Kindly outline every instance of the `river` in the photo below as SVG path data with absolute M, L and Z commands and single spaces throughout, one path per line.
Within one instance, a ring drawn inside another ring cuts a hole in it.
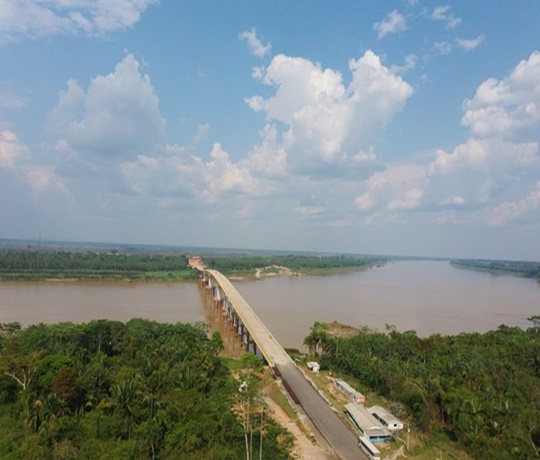
M 401 261 L 364 271 L 333 275 L 296 277 L 276 276 L 257 280 L 231 281 L 283 346 L 301 348 L 303 340 L 314 321 L 336 321 L 353 326 L 365 325 L 381 330 L 388 324 L 395 325 L 399 331 L 414 330 L 423 337 L 433 333 L 452 334 L 475 331 L 484 332 L 503 324 L 528 328 L 527 316 L 540 315 L 540 282 L 507 275 L 497 275 L 454 267 L 446 262 L 434 261 Z M 219 315 L 213 311 L 210 301 L 199 288 L 196 282 L 159 283 L 139 282 L 0 282 L 0 322 L 18 321 L 25 325 L 42 322 L 51 323 L 63 321 L 82 322 L 103 318 L 125 321 L 135 317 L 147 318 L 161 322 L 206 322 L 224 334 L 227 344 L 233 340 L 221 326 Z

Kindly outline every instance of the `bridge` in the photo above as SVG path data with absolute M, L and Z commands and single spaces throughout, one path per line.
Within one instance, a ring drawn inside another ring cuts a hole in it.
M 340 418 L 336 412 L 322 396 L 315 386 L 308 380 L 261 320 L 228 279 L 218 271 L 195 266 L 199 270 L 203 284 L 212 294 L 215 308 L 221 308 L 225 320 L 234 328 L 248 351 L 252 351 L 263 358 L 272 369 L 273 373 L 281 378 L 284 386 L 296 404 L 300 405 L 305 413 L 338 457 L 343 460 L 366 458 L 358 446 L 358 435 Z

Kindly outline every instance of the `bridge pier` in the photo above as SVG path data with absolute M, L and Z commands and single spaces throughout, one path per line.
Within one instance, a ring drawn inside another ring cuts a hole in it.
M 357 435 L 338 415 L 321 396 L 313 383 L 307 380 L 303 373 L 299 370 L 294 362 L 226 277 L 216 270 L 201 269 L 201 286 L 209 286 L 217 287 L 218 291 L 205 290 L 214 296 L 213 300 L 221 301 L 223 320 L 228 323 L 237 333 L 243 348 L 260 356 L 267 362 L 274 374 L 280 377 L 284 387 L 289 393 L 295 403 L 299 404 L 318 430 L 334 451 L 338 459 L 349 460 L 363 458 L 357 444 Z M 210 276 L 213 281 L 209 281 Z
M 252 352 L 264 361 L 266 361 L 264 354 L 259 348 L 255 340 L 241 318 L 219 283 L 207 272 L 202 272 L 199 279 L 201 288 L 202 286 L 208 294 L 212 296 L 213 306 L 216 309 L 221 309 L 222 317 L 224 322 L 234 333 L 241 346 L 245 351 Z

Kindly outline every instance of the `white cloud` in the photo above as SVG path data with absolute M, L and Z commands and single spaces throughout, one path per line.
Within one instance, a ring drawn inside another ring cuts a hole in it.
M 242 40 L 246 40 L 249 46 L 250 52 L 254 55 L 258 57 L 264 57 L 271 49 L 271 44 L 263 45 L 257 35 L 256 29 L 252 28 L 251 30 L 242 32 L 238 37 Z
M 488 211 L 487 220 L 490 225 L 496 226 L 500 226 L 505 224 L 537 209 L 540 205 L 540 182 L 537 182 L 536 185 L 524 199 L 512 202 L 506 201 Z
M 270 178 L 276 177 L 278 178 L 286 175 L 287 159 L 287 155 L 285 149 L 279 142 L 279 134 L 277 128 L 273 125 L 267 124 L 260 133 L 262 141 L 260 145 L 254 147 L 245 163 L 251 172 L 255 175 Z
M 272 203 L 280 202 L 290 213 L 326 223 L 343 219 L 345 208 L 350 207 L 357 181 L 341 181 L 344 176 L 357 180 L 363 178 L 376 167 L 375 140 L 412 94 L 412 88 L 401 78 L 385 67 L 374 53 L 369 51 L 357 60 L 352 59 L 349 63 L 351 82 L 345 87 L 340 71 L 325 69 L 309 60 L 281 55 L 275 56 L 268 67 L 260 69 L 256 76 L 262 83 L 275 88 L 275 93 L 269 97 L 254 96 L 246 101 L 253 110 L 265 112 L 268 122 L 260 133 L 260 143 L 252 148 L 247 157 L 235 161 L 220 143 L 215 143 L 207 161 L 192 148 L 156 149 L 133 160 L 124 161 L 121 168 L 125 184 L 133 194 L 158 196 L 161 203 L 181 200 L 186 197 L 197 197 L 205 206 L 231 210 L 239 215 L 245 216 L 261 211 L 267 198 L 272 197 Z M 411 208 L 418 199 L 412 186 L 403 189 L 406 201 L 392 204 L 396 208 Z M 324 190 L 320 196 L 312 196 L 314 188 Z M 80 99 L 75 90 L 73 100 Z M 344 194 L 349 197 L 349 201 L 343 199 Z M 396 197 L 388 197 L 388 203 Z
M 14 132 L 7 130 L 2 130 L 0 133 L 0 168 L 7 169 L 14 171 L 17 165 L 21 162 L 27 161 L 31 158 L 31 154 L 28 148 L 20 142 Z
M 21 37 L 38 38 L 51 35 L 78 34 L 80 33 L 91 36 L 99 36 L 119 30 L 129 29 L 138 22 L 142 13 L 152 4 L 156 4 L 159 0 L 109 0 L 105 1 L 87 0 L 50 0 L 46 1 L 34 0 L 3 0 L 0 4 L 0 43 Z
M 306 219 L 316 218 L 321 215 L 326 211 L 326 207 L 320 206 L 298 205 L 295 210 L 299 216 Z
M 258 95 L 245 100 L 253 110 L 265 112 L 268 119 L 284 123 L 283 144 L 289 162 L 298 172 L 315 173 L 323 168 L 328 174 L 332 169 L 328 166 L 340 166 L 351 167 L 349 160 L 360 152 L 370 150 L 376 138 L 396 113 L 400 111 L 413 92 L 411 86 L 381 63 L 380 58 L 368 50 L 359 60 L 351 59 L 349 63 L 352 79 L 348 87 L 344 86 L 341 73 L 331 69 L 322 69 L 320 65 L 305 59 L 278 55 L 273 58 L 271 64 L 259 74 L 263 83 L 277 88 L 275 95 L 265 99 Z
M 529 58 L 520 62 L 507 77 L 500 81 L 493 78 L 484 81 L 478 88 L 474 97 L 464 103 L 464 115 L 460 123 L 469 127 L 471 136 L 466 142 L 456 147 L 450 152 L 438 150 L 433 161 L 427 166 L 428 182 L 426 194 L 432 204 L 444 207 L 459 205 L 469 209 L 471 219 L 492 225 L 499 225 L 524 215 L 537 207 L 537 179 L 540 173 L 540 163 L 538 131 L 540 127 L 540 53 L 534 52 Z M 454 219 L 464 218 L 457 215 L 451 215 Z
M 0 131 L 0 169 L 6 169 L 13 175 L 15 179 L 23 182 L 30 188 L 35 196 L 39 196 L 53 192 L 61 192 L 64 198 L 67 197 L 71 199 L 64 182 L 56 171 L 56 167 L 49 165 L 37 165 L 33 156 L 29 148 L 20 141 L 14 132 L 8 130 Z
M 414 69 L 419 58 L 415 55 L 408 55 L 405 57 L 405 61 L 404 65 L 400 66 L 396 65 L 392 65 L 390 68 L 391 71 L 396 74 L 402 74 L 407 72 L 410 70 Z
M 470 51 L 475 49 L 476 48 L 485 41 L 485 35 L 479 35 L 477 38 L 473 39 L 461 39 L 459 38 L 456 40 L 459 46 L 466 51 Z
M 466 203 L 470 205 L 488 205 L 509 187 L 514 187 L 517 180 L 528 181 L 525 171 L 533 171 L 540 167 L 540 159 L 538 155 L 538 144 L 534 142 L 514 143 L 495 138 L 485 139 L 470 138 L 467 142 L 456 147 L 452 152 L 448 153 L 442 150 L 438 150 L 434 161 L 428 165 L 427 170 L 429 181 L 429 193 L 430 201 L 435 204 L 456 204 L 454 197 L 459 196 L 462 204 Z
M 114 72 L 108 75 L 94 78 L 86 91 L 74 80 L 68 81 L 67 89 L 60 94 L 58 105 L 49 115 L 49 122 L 51 130 L 63 136 L 71 148 L 81 153 L 89 153 L 111 158 L 118 157 L 134 157 L 147 151 L 161 141 L 164 131 L 164 121 L 159 113 L 158 100 L 148 75 L 140 75 L 139 64 L 131 53 L 117 65 Z
M 447 55 L 450 54 L 453 49 L 453 47 L 451 43 L 445 42 L 435 42 L 434 45 L 435 50 L 439 53 L 443 55 Z
M 462 124 L 470 129 L 470 139 L 448 151 L 439 149 L 434 152 L 433 160 L 426 165 L 393 165 L 371 176 L 354 202 L 358 210 L 365 216 L 364 223 L 389 222 L 407 216 L 399 211 L 414 209 L 435 223 L 470 223 L 498 226 L 514 221 L 529 222 L 532 218 L 537 221 L 540 204 L 540 153 L 538 132 L 540 128 L 540 53 L 534 51 L 529 58 L 522 61 L 502 80 L 491 78 L 480 84 L 473 98 L 464 102 Z
M 392 210 L 407 209 L 414 209 L 419 205 L 424 194 L 423 188 L 419 187 L 415 187 L 404 191 L 403 195 L 399 198 L 393 200 L 388 204 L 388 208 Z
M 56 172 L 56 168 L 51 165 L 44 166 L 30 165 L 26 169 L 26 175 L 29 184 L 35 194 L 39 194 L 51 189 L 56 189 L 66 193 L 69 193 L 63 180 Z
M 442 21 L 446 23 L 446 29 L 452 29 L 461 23 L 461 19 L 456 17 L 451 11 L 451 7 L 448 5 L 441 6 L 435 7 L 432 13 L 431 18 L 434 20 Z
M 242 196 L 246 198 L 265 195 L 260 180 L 254 178 L 245 160 L 236 163 L 232 161 L 228 152 L 224 150 L 221 144 L 215 142 L 210 153 L 210 160 L 206 161 L 200 157 L 191 153 L 189 148 L 169 147 L 163 152 L 155 152 L 151 155 L 141 155 L 135 160 L 122 163 L 121 171 L 125 181 L 132 192 L 141 195 L 149 195 L 160 198 L 181 200 L 187 198 L 196 198 L 202 202 L 209 203 L 215 203 L 219 201 L 226 207 L 232 195 L 237 200 Z
M 381 39 L 387 35 L 393 33 L 401 32 L 406 30 L 407 28 L 406 20 L 404 16 L 397 12 L 397 10 L 393 10 L 392 12 L 388 14 L 385 20 L 377 22 L 373 25 L 373 30 L 377 31 L 378 38 Z
M 220 143 L 214 144 L 210 155 L 212 160 L 208 162 L 200 163 L 205 180 L 206 186 L 203 192 L 203 196 L 205 200 L 212 202 L 225 193 L 236 193 L 258 195 L 259 193 L 256 182 L 252 177 L 248 169 L 241 164 L 234 164 L 231 160 L 229 154 L 222 147 Z
M 426 170 L 424 166 L 409 164 L 396 164 L 388 166 L 385 170 L 373 174 L 365 184 L 364 193 L 358 196 L 354 201 L 357 208 L 361 211 L 370 211 L 373 215 L 381 216 L 381 210 L 389 211 L 395 211 L 405 209 L 409 210 L 418 207 L 421 203 L 424 193 L 424 186 Z
M 474 97 L 464 103 L 465 113 L 461 121 L 463 125 L 468 126 L 473 136 L 480 137 L 499 137 L 507 139 L 526 139 L 533 140 L 538 139 L 538 127 L 540 123 L 540 53 L 536 51 L 526 60 L 522 60 L 511 73 L 508 77 L 500 81 L 492 78 L 485 81 L 479 86 Z

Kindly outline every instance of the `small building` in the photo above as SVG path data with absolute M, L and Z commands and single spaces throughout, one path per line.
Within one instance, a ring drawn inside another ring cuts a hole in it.
M 307 361 L 307 366 L 312 372 L 317 373 L 320 371 L 320 367 L 319 363 L 312 361 L 308 362 Z
M 365 404 L 365 399 L 364 395 L 357 391 L 353 388 L 346 382 L 338 379 L 334 379 L 334 383 L 338 389 L 348 396 L 351 399 L 355 402 L 361 404 Z
M 364 406 L 353 403 L 349 403 L 345 405 L 345 410 L 350 418 L 364 436 L 369 439 L 370 442 L 374 443 L 387 441 L 390 437 L 390 432 L 380 424 Z
M 203 262 L 201 257 L 197 256 L 190 256 L 188 259 L 188 265 L 192 268 L 196 268 L 201 267 L 203 266 Z
M 379 406 L 374 406 L 368 409 L 368 410 L 380 423 L 390 431 L 395 431 L 400 430 L 404 428 L 403 422 L 398 419 L 391 413 L 387 410 Z

